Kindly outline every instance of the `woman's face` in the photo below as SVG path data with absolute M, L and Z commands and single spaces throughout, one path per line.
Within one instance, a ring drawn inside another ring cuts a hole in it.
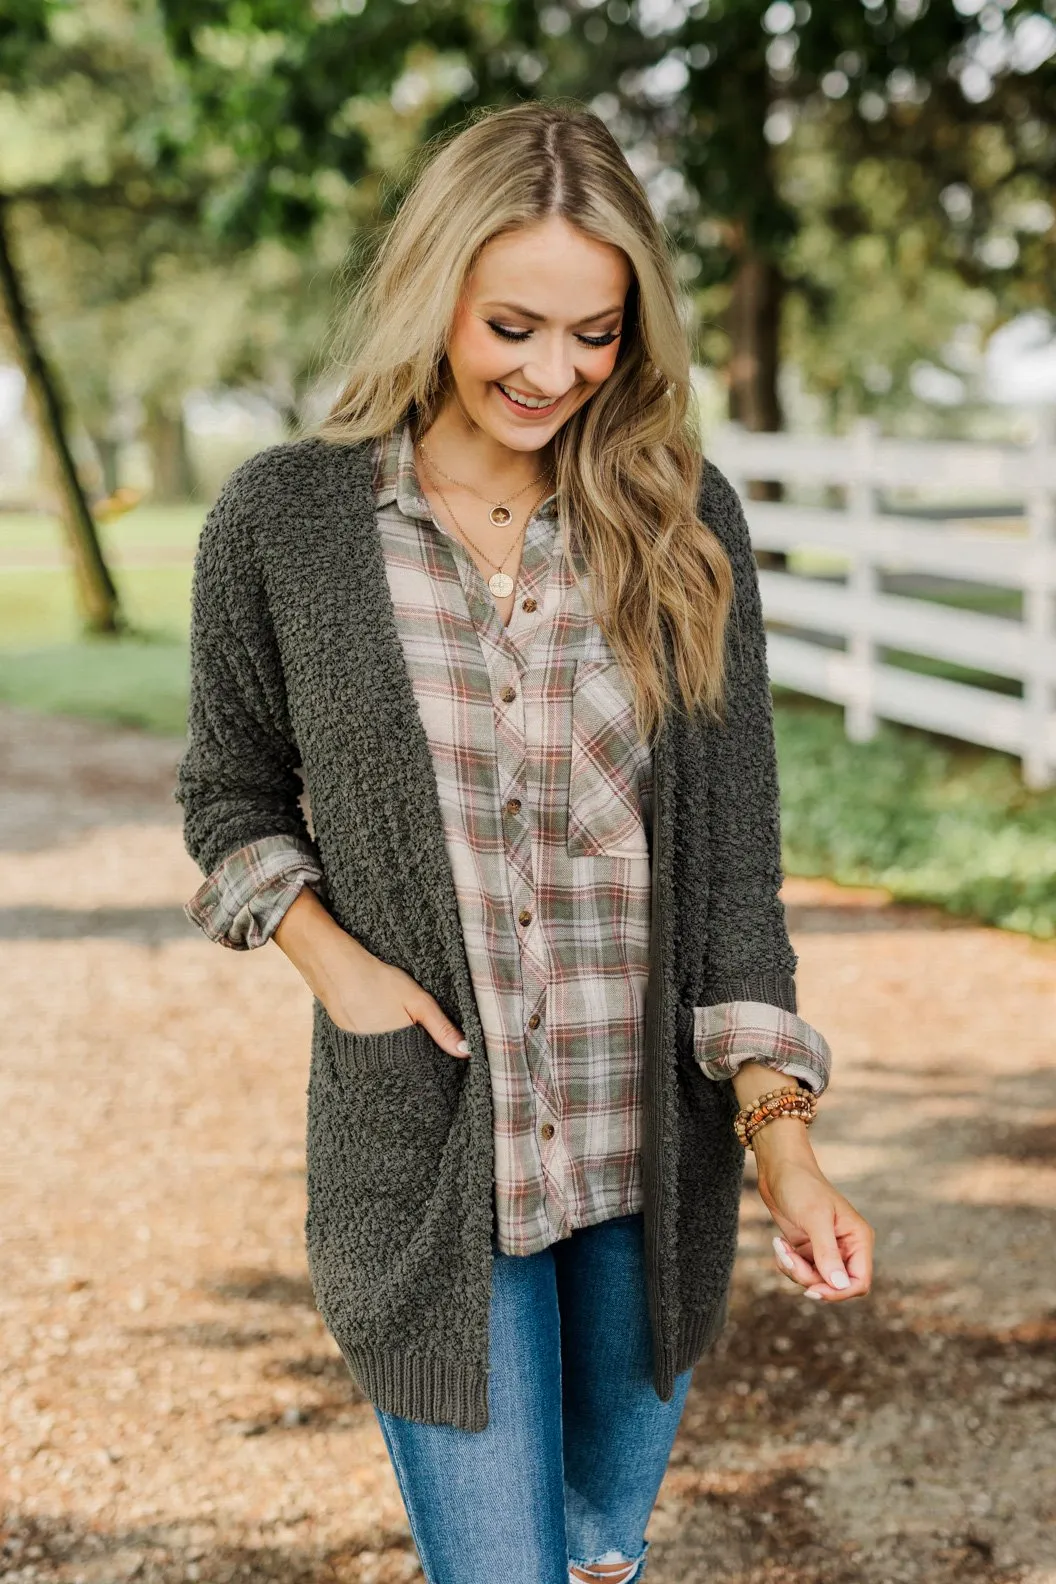
M 447 353 L 460 407 L 468 421 L 508 448 L 531 452 L 542 448 L 609 376 L 616 362 L 624 304 L 631 279 L 630 264 L 621 249 L 588 237 L 557 216 L 493 239 L 482 250 L 467 282 L 455 317 Z

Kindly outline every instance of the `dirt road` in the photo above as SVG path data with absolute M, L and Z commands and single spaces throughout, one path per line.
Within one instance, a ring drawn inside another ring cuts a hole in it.
M 303 1113 L 311 1008 L 304 988 L 276 949 L 229 953 L 196 936 L 179 909 L 198 877 L 183 851 L 171 781 L 177 743 L 0 712 L 0 932 L 2 938 L 0 1420 L 6 1478 L 0 1578 L 44 1584 L 216 1584 L 242 1578 L 296 1584 L 389 1584 L 421 1576 L 379 1433 L 312 1305 L 303 1258 Z M 840 1308 L 807 1304 L 772 1268 L 765 1212 L 748 1190 L 732 1323 L 717 1351 L 698 1367 L 682 1430 L 651 1526 L 650 1584 L 1056 1584 L 1056 1263 L 1056 948 L 801 881 L 787 887 L 805 1015 L 829 1036 L 837 1072 L 813 1134 L 826 1169 L 878 1228 L 879 1277 L 871 1300 Z

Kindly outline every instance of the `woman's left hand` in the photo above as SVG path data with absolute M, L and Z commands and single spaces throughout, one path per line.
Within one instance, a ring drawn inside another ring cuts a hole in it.
M 812 1299 L 833 1302 L 864 1296 L 871 1287 L 874 1237 L 873 1229 L 823 1174 L 807 1138 L 805 1123 L 788 1117 L 773 1122 L 760 1129 L 753 1141 L 757 1160 L 759 1192 L 781 1234 L 772 1240 L 778 1267 Z

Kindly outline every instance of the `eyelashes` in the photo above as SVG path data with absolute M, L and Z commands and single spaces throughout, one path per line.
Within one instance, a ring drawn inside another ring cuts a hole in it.
M 619 331 L 609 333 L 600 337 L 588 337 L 580 335 L 576 337 L 583 345 L 593 349 L 604 348 L 614 343 L 619 337 Z M 518 332 L 510 330 L 492 321 L 486 321 L 495 334 L 508 341 L 521 342 L 527 339 L 532 332 L 528 331 Z

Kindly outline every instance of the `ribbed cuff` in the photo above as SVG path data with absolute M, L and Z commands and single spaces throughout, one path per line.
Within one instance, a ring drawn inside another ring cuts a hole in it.
M 400 1417 L 425 1423 L 445 1423 L 467 1430 L 483 1430 L 488 1422 L 486 1374 L 467 1364 L 429 1355 L 383 1351 L 364 1345 L 337 1343 L 351 1373 L 372 1404 L 383 1411 Z

